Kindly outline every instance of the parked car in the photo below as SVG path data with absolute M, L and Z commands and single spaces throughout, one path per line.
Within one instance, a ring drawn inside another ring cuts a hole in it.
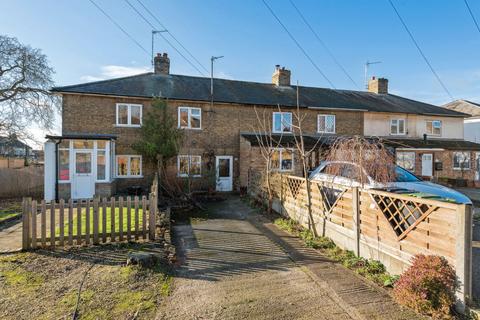
M 405 169 L 399 166 L 395 166 L 394 170 L 396 175 L 395 180 L 387 183 L 380 183 L 376 181 L 365 172 L 365 170 L 355 163 L 339 161 L 324 161 L 315 169 L 310 173 L 309 178 L 312 180 L 327 182 L 353 187 L 362 187 L 368 189 L 382 190 L 394 193 L 404 194 L 424 198 L 464 204 L 472 204 L 471 200 L 463 194 L 447 187 L 430 182 L 424 181 Z M 330 166 L 340 166 L 340 170 L 335 170 L 335 172 L 341 172 L 337 175 L 328 174 Z M 361 172 L 363 176 L 363 180 L 357 177 Z

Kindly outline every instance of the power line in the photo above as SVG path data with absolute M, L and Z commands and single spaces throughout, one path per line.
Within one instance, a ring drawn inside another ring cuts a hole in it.
M 167 31 L 170 35 L 181 48 L 198 64 L 204 71 L 208 73 L 209 72 L 207 68 L 187 49 L 165 26 L 147 7 L 143 4 L 141 0 L 136 0 L 150 16 L 164 29 L 168 30 L 169 31 Z
M 195 69 L 203 76 L 205 76 L 205 74 L 197 67 L 186 57 L 161 33 L 158 34 L 184 59 Z M 154 25 L 147 19 L 145 17 L 141 12 L 137 10 L 137 8 L 132 5 L 129 1 L 130 0 L 124 0 L 150 27 L 154 30 L 155 29 L 156 29 Z
M 150 56 L 150 53 L 132 36 L 123 28 L 109 15 L 99 6 L 92 0 L 89 0 L 92 4 L 108 18 L 114 25 L 118 28 L 131 40 L 142 50 L 149 56 Z
M 451 94 L 436 72 L 431 64 L 428 59 L 423 52 L 412 34 L 396 8 L 393 3 L 392 0 L 388 0 L 393 9 L 407 32 L 409 35 L 412 41 L 416 47 L 426 63 L 444 90 L 451 99 L 451 100 L 455 100 Z
M 282 22 L 265 0 L 262 0 L 262 1 L 272 15 L 282 27 L 284 30 L 294 42 L 301 51 L 314 67 L 330 85 L 332 88 L 336 89 L 336 88 L 330 80 L 319 67 L 313 60 L 310 56 L 300 44 L 287 28 Z
M 317 32 L 316 32 L 308 21 L 292 0 L 289 0 L 290 3 L 294 8 L 305 24 L 310 30 L 314 35 L 318 41 L 323 47 L 335 63 L 343 72 L 350 81 L 360 90 L 360 88 L 343 66 L 336 58 L 329 48 L 327 46 L 324 41 L 320 38 Z
M 476 27 L 480 34 L 480 29 L 479 24 L 478 24 L 476 19 L 467 1 L 468 0 L 464 0 L 464 2 L 470 14 L 471 18 L 472 18 L 474 23 Z

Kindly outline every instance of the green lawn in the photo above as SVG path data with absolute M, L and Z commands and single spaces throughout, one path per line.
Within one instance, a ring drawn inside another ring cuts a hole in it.
M 86 208 L 82 208 L 81 213 L 81 234 L 86 234 Z M 120 228 L 120 212 L 119 208 L 115 208 L 114 221 L 115 228 L 115 232 L 119 232 Z M 107 206 L 106 217 L 106 232 L 107 234 L 111 232 L 111 208 Z M 123 215 L 122 219 L 123 223 L 122 228 L 123 232 L 127 232 L 128 228 L 127 219 L 127 209 L 123 207 Z M 75 208 L 73 216 L 73 235 L 77 235 L 78 225 L 77 211 Z M 99 218 L 98 216 L 99 224 L 99 234 L 103 233 L 103 209 L 99 209 Z M 90 234 L 93 234 L 93 208 L 90 208 L 89 212 L 90 212 L 89 216 Z M 130 219 L 131 226 L 130 230 L 133 231 L 135 230 L 135 211 L 132 207 L 131 214 L 131 221 Z M 65 210 L 64 235 L 67 236 L 68 234 L 68 210 Z M 143 216 L 143 210 L 139 207 L 138 214 L 139 226 L 139 230 L 143 229 L 142 228 Z M 56 231 L 56 236 L 60 236 L 60 228 L 61 227 L 57 226 Z
M 0 222 L 12 217 L 21 215 L 21 202 L 17 203 L 18 202 L 12 202 L 8 203 L 0 203 Z

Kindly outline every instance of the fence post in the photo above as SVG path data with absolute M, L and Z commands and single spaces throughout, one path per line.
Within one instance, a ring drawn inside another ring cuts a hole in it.
M 156 221 L 157 203 L 156 198 L 156 194 L 151 192 L 150 197 L 150 201 L 149 220 L 149 239 L 151 240 L 155 240 Z
M 30 247 L 30 220 L 31 202 L 31 198 L 23 198 L 22 209 L 22 249 L 27 251 Z
M 280 196 L 281 206 L 280 215 L 283 216 L 284 216 L 284 186 L 283 188 L 284 180 L 283 173 L 280 173 Z
M 456 212 L 457 220 L 456 231 L 455 264 L 455 268 L 457 276 L 460 281 L 460 287 L 457 293 L 457 301 L 456 308 L 459 313 L 464 313 L 466 305 L 471 298 L 472 278 L 472 205 L 458 205 Z
M 353 221 L 353 229 L 355 238 L 355 242 L 354 251 L 355 255 L 360 256 L 360 218 L 359 197 L 359 188 L 357 187 L 353 187 L 352 190 L 352 199 Z

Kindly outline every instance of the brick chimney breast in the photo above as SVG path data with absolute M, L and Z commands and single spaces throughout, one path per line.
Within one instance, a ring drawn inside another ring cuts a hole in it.
M 380 94 L 388 94 L 388 79 L 384 78 L 377 78 L 374 76 L 369 80 L 368 85 L 368 91 L 373 93 Z
M 275 65 L 275 70 L 272 76 L 272 83 L 276 85 L 277 86 L 289 86 L 291 85 L 290 81 L 291 75 L 291 71 L 287 69 L 284 68 L 286 67 L 280 67 L 280 65 Z
M 168 53 L 157 53 L 157 56 L 154 57 L 154 73 L 157 74 L 169 74 L 170 64 L 170 60 L 167 54 Z

